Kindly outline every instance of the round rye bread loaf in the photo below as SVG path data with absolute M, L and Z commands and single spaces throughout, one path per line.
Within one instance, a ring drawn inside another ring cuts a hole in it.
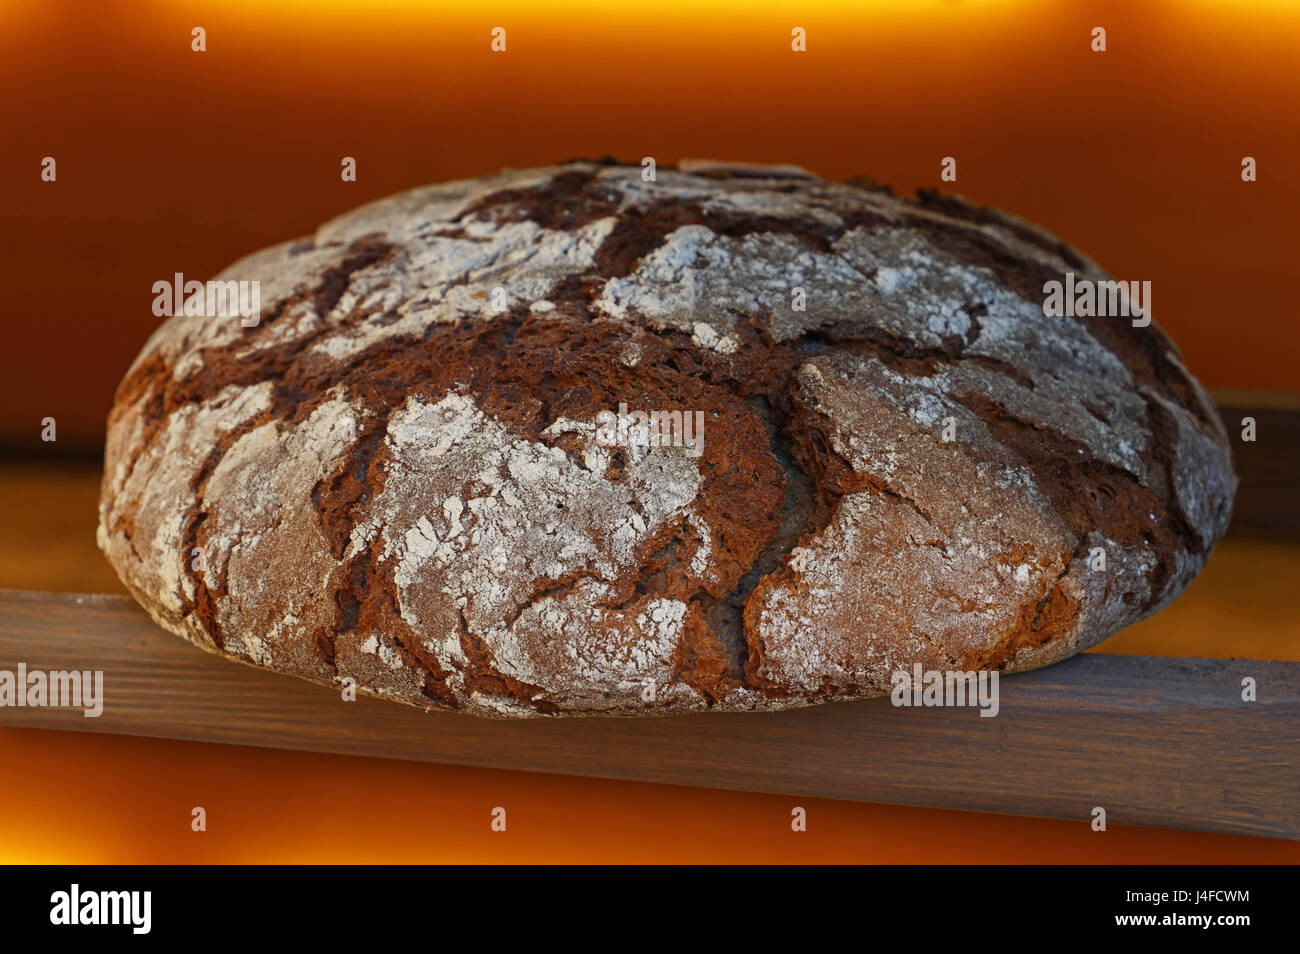
M 889 693 L 896 671 L 1030 670 L 1076 653 L 1171 602 L 1202 567 L 1228 522 L 1235 485 L 1227 437 L 1213 404 L 1156 325 L 1127 317 L 1048 317 L 1045 283 L 1111 280 L 1095 263 L 1046 232 L 1004 214 L 931 192 L 905 199 L 866 180 L 832 183 L 795 168 L 695 162 L 644 179 L 641 166 L 580 161 L 417 189 L 349 212 L 308 237 L 254 253 L 217 279 L 260 284 L 260 320 L 179 314 L 158 327 L 120 385 L 110 417 L 97 540 L 128 588 L 160 625 L 204 648 L 250 664 L 415 705 L 504 718 L 786 708 Z

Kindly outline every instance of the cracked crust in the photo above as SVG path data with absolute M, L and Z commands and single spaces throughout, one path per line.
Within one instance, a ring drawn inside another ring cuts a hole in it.
M 259 280 L 267 310 L 253 329 L 233 319 L 171 318 L 154 333 L 120 386 L 110 417 L 98 542 L 132 593 L 162 626 L 224 656 L 331 685 L 350 677 L 362 690 L 405 703 L 503 718 L 779 708 L 882 694 L 898 667 L 1028 670 L 1080 651 L 1170 602 L 1198 572 L 1227 523 L 1235 484 L 1226 436 L 1210 401 L 1161 331 L 1112 318 L 1044 318 L 1041 286 L 1065 272 L 1105 280 L 1099 267 L 1046 232 L 1003 214 L 931 192 L 906 200 L 865 180 L 832 184 L 796 169 L 692 163 L 642 182 L 639 166 L 579 162 L 412 190 L 324 224 L 312 238 L 263 250 L 231 266 L 219 280 Z M 704 447 L 698 457 L 683 447 L 609 448 L 595 441 L 595 420 L 620 406 L 705 413 Z M 795 287 L 805 290 L 806 310 L 790 307 Z M 1097 547 L 1106 552 L 1105 571 L 1090 568 Z

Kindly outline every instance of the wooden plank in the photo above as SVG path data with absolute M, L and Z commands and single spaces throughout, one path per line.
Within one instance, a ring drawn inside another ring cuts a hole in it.
M 1233 510 L 1230 531 L 1286 536 L 1300 536 L 1300 494 L 1296 489 L 1296 479 L 1300 472 L 1300 394 L 1292 392 L 1234 389 L 1217 389 L 1212 392 L 1232 443 L 1233 461 L 1240 483 Z M 1245 416 L 1255 420 L 1255 442 L 1246 442 L 1241 439 Z
M 335 691 L 221 660 L 159 629 L 127 598 L 92 595 L 48 594 L 0 590 L 0 669 L 103 669 L 105 677 L 104 715 L 94 720 L 70 709 L 0 708 L 0 725 L 150 736 L 589 776 L 1066 818 L 1087 825 L 1094 805 L 1106 807 L 1109 822 L 1292 838 L 1300 836 L 1300 663 L 1083 655 L 1043 670 L 1002 679 L 999 715 L 982 719 L 974 709 L 896 708 L 882 699 L 779 713 L 703 714 L 652 719 L 493 722 L 366 699 L 346 704 Z M 1240 700 L 1242 677 L 1258 680 L 1259 702 Z

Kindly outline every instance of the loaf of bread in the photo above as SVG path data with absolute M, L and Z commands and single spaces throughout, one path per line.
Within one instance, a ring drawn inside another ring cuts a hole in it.
M 1038 227 L 950 196 L 901 197 L 868 181 L 828 182 L 796 168 L 692 163 L 644 177 L 640 166 L 575 162 L 412 190 L 343 215 L 314 234 L 243 258 L 218 279 L 260 283 L 261 320 L 177 315 L 159 326 L 121 383 L 110 418 L 97 540 L 130 591 L 160 625 L 208 650 L 257 666 L 420 706 L 506 718 L 785 708 L 886 694 L 898 670 L 1028 670 L 1074 654 L 1171 602 L 1200 570 L 1227 524 L 1235 485 L 1227 438 L 1214 406 L 1157 325 L 1124 318 L 1045 315 L 1047 283 L 1109 279 L 1093 262 Z

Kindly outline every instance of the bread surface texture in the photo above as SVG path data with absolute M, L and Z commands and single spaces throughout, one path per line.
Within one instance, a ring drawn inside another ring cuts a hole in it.
M 425 707 L 503 718 L 785 708 L 887 694 L 897 671 L 1031 670 L 1079 652 L 1170 603 L 1201 569 L 1228 522 L 1235 485 L 1227 438 L 1214 406 L 1159 328 L 1120 317 L 1046 317 L 1045 282 L 1112 279 L 1088 258 L 1035 226 L 951 196 L 900 197 L 866 180 L 831 183 L 798 169 L 689 162 L 644 181 L 641 166 L 581 161 L 414 189 L 339 216 L 312 235 L 244 257 L 215 280 L 260 283 L 261 320 L 177 315 L 161 323 L 121 382 L 110 416 L 97 542 L 132 594 L 160 625 L 210 651 L 267 669 Z

